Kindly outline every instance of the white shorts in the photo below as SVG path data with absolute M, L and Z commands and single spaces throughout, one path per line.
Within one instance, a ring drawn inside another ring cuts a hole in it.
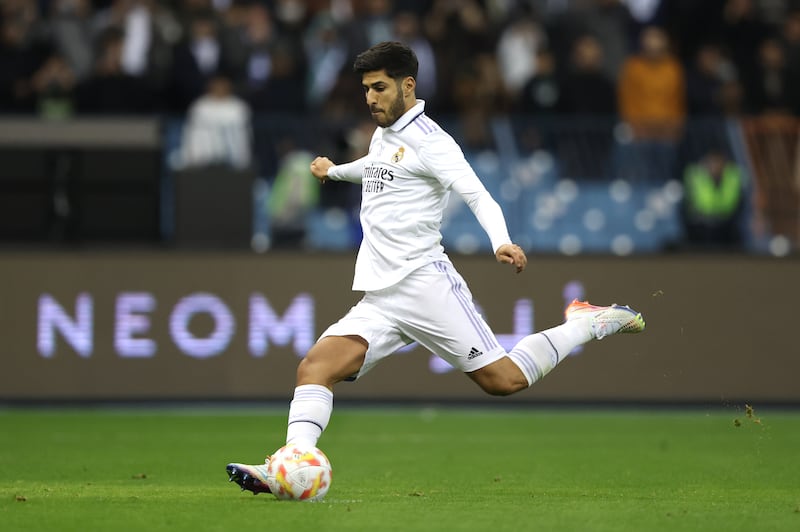
M 356 377 L 362 376 L 379 362 L 404 346 L 415 341 L 463 372 L 475 371 L 505 356 L 506 352 L 475 307 L 471 293 L 462 277 L 448 261 L 438 261 L 419 268 L 390 288 L 369 292 L 343 317 L 324 331 L 319 337 L 356 335 L 365 339 L 369 344 L 364 363 Z

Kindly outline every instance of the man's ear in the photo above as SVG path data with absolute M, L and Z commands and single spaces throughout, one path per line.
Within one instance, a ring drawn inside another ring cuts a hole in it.
M 416 82 L 414 78 L 408 75 L 403 81 L 403 92 L 406 97 L 410 95 L 415 90 Z

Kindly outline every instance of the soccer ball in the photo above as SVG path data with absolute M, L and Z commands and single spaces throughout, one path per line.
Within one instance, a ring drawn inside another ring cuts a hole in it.
M 272 492 L 278 499 L 287 500 L 310 501 L 321 500 L 327 493 L 330 487 L 332 479 L 332 470 L 330 462 L 324 453 L 316 447 L 307 445 L 287 444 L 276 451 L 271 455 L 267 470 L 267 484 Z

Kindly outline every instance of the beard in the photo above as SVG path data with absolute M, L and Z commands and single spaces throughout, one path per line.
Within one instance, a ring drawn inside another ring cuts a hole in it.
M 383 119 L 375 118 L 377 125 L 381 127 L 387 127 L 391 125 L 405 113 L 405 104 L 402 93 L 398 88 L 398 94 L 396 99 L 392 103 L 389 109 L 384 110 Z

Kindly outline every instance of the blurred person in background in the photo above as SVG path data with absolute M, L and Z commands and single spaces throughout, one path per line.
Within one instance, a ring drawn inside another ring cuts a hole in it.
M 83 80 L 91 73 L 94 56 L 93 41 L 93 20 L 94 12 L 90 0 L 54 0 L 50 5 L 49 25 L 54 46 L 67 63 L 77 80 Z
M 551 118 L 560 110 L 562 96 L 561 81 L 556 62 L 556 58 L 552 51 L 545 46 L 540 46 L 535 53 L 536 71 L 510 98 L 514 101 L 514 108 L 520 112 L 530 115 L 535 115 L 535 119 Z
M 304 90 L 305 73 L 303 67 L 299 62 L 296 54 L 286 43 L 279 43 L 269 49 L 269 55 L 264 59 L 268 61 L 269 68 L 265 78 L 256 80 L 255 72 L 251 69 L 245 89 L 245 96 L 254 111 L 258 112 L 262 111 L 284 113 L 304 113 L 307 107 L 306 96 Z
M 784 50 L 786 65 L 791 77 L 795 79 L 800 78 L 800 6 L 788 13 L 781 27 L 780 34 L 781 43 Z M 800 116 L 800 108 L 794 112 Z
M 712 149 L 698 161 L 687 166 L 683 175 L 684 189 L 683 219 L 687 244 L 707 249 L 720 248 L 739 248 L 743 242 L 743 235 L 741 227 L 745 179 L 742 169 L 727 157 L 722 149 Z
M 60 120 L 72 117 L 75 110 L 75 90 L 77 78 L 70 65 L 61 55 L 54 53 L 45 62 L 39 70 L 31 77 L 31 88 L 35 96 L 38 117 L 49 120 Z
M 622 67 L 632 50 L 639 29 L 639 25 L 633 17 L 625 3 L 620 0 L 587 0 L 583 2 L 572 2 L 569 8 L 553 19 L 549 25 L 548 35 L 550 35 L 551 45 L 560 63 L 565 64 L 569 61 L 569 57 L 574 42 L 583 35 L 592 34 L 602 43 L 604 52 L 603 68 L 609 80 L 616 84 Z
M 548 57 L 550 64 L 543 67 L 539 65 L 540 51 L 548 46 L 546 34 L 533 12 L 529 9 L 516 9 L 510 13 L 508 22 L 501 31 L 497 41 L 496 53 L 500 73 L 506 89 L 513 100 L 524 98 L 530 99 L 531 94 L 521 95 L 525 87 L 543 69 L 550 71 L 545 76 L 554 72 L 554 57 Z M 553 55 L 548 49 L 548 55 Z
M 410 10 L 401 10 L 396 13 L 393 20 L 393 39 L 408 45 L 414 52 L 419 59 L 420 63 L 417 86 L 417 93 L 420 98 L 432 101 L 437 95 L 437 79 L 438 73 L 435 52 L 430 42 L 423 32 L 419 17 L 416 13 Z
M 291 39 L 280 34 L 275 27 L 270 11 L 260 4 L 255 4 L 247 7 L 239 36 L 242 49 L 240 85 L 243 97 L 248 101 L 254 112 L 275 111 L 292 113 L 305 111 L 306 106 L 306 97 L 303 88 L 305 82 L 304 57 L 303 52 L 294 45 Z
M 573 45 L 568 62 L 560 78 L 561 94 L 559 111 L 567 115 L 582 115 L 592 117 L 612 118 L 616 116 L 617 112 L 616 85 L 607 77 L 604 67 L 605 59 L 603 45 L 594 35 L 586 34 L 577 38 Z
M 320 190 L 309 168 L 314 157 L 307 150 L 291 149 L 281 157 L 278 169 L 267 197 L 266 209 L 271 233 L 271 248 L 276 249 L 302 249 L 306 247 L 306 237 L 308 225 L 308 215 L 319 205 Z
M 141 76 L 147 71 L 150 47 L 154 37 L 149 7 L 146 2 L 139 0 L 112 0 L 111 4 L 106 8 L 99 11 L 95 14 L 94 24 L 97 34 L 102 34 L 110 28 L 118 29 L 123 38 L 121 53 L 121 67 L 125 73 L 134 76 Z
M 303 34 L 307 29 L 310 18 L 318 11 L 324 9 L 335 9 L 334 4 L 349 3 L 349 0 L 275 0 L 266 4 L 271 8 L 277 31 L 281 36 L 299 47 L 302 42 Z
M 671 52 L 667 34 L 659 27 L 651 26 L 642 31 L 639 52 L 631 56 L 625 61 L 618 85 L 618 101 L 621 118 L 631 126 L 636 139 L 651 139 L 669 141 L 675 141 L 678 137 L 686 116 L 685 74 L 683 66 Z
M 685 132 L 680 153 L 680 167 L 694 164 L 708 152 L 709 145 L 725 146 L 728 133 L 727 119 L 741 114 L 744 110 L 744 91 L 734 64 L 727 57 L 723 48 L 714 41 L 701 43 L 687 72 L 687 107 L 690 123 Z
M 550 49 L 544 46 L 536 51 L 536 71 L 516 95 L 509 95 L 509 104 L 514 112 L 513 126 L 517 143 L 521 153 L 526 154 L 541 150 L 553 153 L 557 148 L 557 138 L 562 129 L 562 123 L 556 120 L 561 97 L 560 77 L 556 57 Z M 483 131 L 486 136 L 492 135 L 487 127 L 480 123 L 481 117 L 472 113 L 461 113 L 467 117 L 473 116 L 472 127 L 477 131 Z M 484 142 L 487 147 L 494 147 L 488 140 Z M 475 142 L 468 142 L 467 146 L 472 146 Z M 504 86 L 498 88 L 498 94 L 502 90 Z
M 487 52 L 476 55 L 469 64 L 465 64 L 458 70 L 452 83 L 452 98 L 455 105 L 465 144 L 472 150 L 496 150 L 495 139 L 490 127 L 493 114 L 507 109 L 508 98 L 499 71 L 495 54 Z
M 687 74 L 687 107 L 689 115 L 703 117 L 716 117 L 734 114 L 741 108 L 742 92 L 735 65 L 727 58 L 719 45 L 713 42 L 708 42 L 700 45 Z
M 123 31 L 115 27 L 109 27 L 100 38 L 93 73 L 76 87 L 76 101 L 77 109 L 80 113 L 103 114 L 136 114 L 152 112 L 156 109 L 156 95 L 152 87 L 141 77 L 130 74 L 123 67 L 123 56 L 124 36 Z
M 713 26 L 705 29 L 705 33 L 715 36 L 717 35 L 735 66 L 741 80 L 745 83 L 757 75 L 759 61 L 758 57 L 760 45 L 769 33 L 769 28 L 763 20 L 757 10 L 753 0 L 725 0 L 723 7 L 717 15 Z
M 728 0 L 663 0 L 659 8 L 657 20 L 648 25 L 661 25 L 673 39 L 673 50 L 685 65 L 689 65 L 693 62 L 700 47 L 704 44 L 711 42 L 717 42 L 723 49 L 728 57 L 727 50 L 724 49 L 724 41 L 720 33 L 720 15 L 723 5 Z
M 620 170 L 625 177 L 635 180 L 643 178 L 658 182 L 664 182 L 675 177 L 676 150 L 686 118 L 686 87 L 684 67 L 670 49 L 668 36 L 661 27 L 651 26 L 643 30 L 640 39 L 640 51 L 627 59 L 624 63 L 617 88 L 619 113 L 627 131 L 623 149 L 626 157 Z
M 438 95 L 436 103 L 438 108 L 444 113 L 457 113 L 463 110 L 465 102 L 457 102 L 465 88 L 463 82 L 467 70 L 466 78 L 479 78 L 476 82 L 488 82 L 488 90 L 478 87 L 466 91 L 484 94 L 497 91 L 498 85 L 502 85 L 496 65 L 496 57 L 488 58 L 485 54 L 495 55 L 496 40 L 484 8 L 477 0 L 434 0 L 423 20 L 424 31 L 430 40 L 436 54 Z M 497 80 L 485 79 L 480 71 L 486 71 L 484 66 L 494 64 L 492 75 L 498 76 Z
M 304 38 L 304 47 L 308 68 L 308 79 L 306 83 L 306 96 L 307 102 L 311 108 L 318 109 L 327 103 L 339 80 L 340 74 L 344 68 L 350 55 L 350 46 L 341 24 L 337 22 L 330 12 L 322 11 L 313 18 Z
M 235 72 L 235 64 L 231 53 L 220 38 L 219 21 L 213 10 L 198 10 L 191 13 L 188 24 L 188 32 L 173 50 L 173 61 L 169 86 L 170 110 L 177 112 L 185 112 L 191 103 L 203 94 L 211 77 L 222 71 Z
M 752 114 L 777 114 L 790 115 L 800 111 L 800 81 L 795 71 L 790 70 L 786 63 L 785 51 L 778 38 L 767 38 L 762 41 L 758 48 L 758 61 L 755 67 L 754 75 L 745 80 L 746 110 Z
M 32 113 L 36 107 L 36 99 L 31 87 L 31 78 L 49 56 L 51 51 L 49 43 L 43 34 L 37 6 L 34 0 L 8 0 L 0 5 L 0 111 L 15 113 Z
M 560 77 L 561 96 L 558 110 L 566 127 L 558 140 L 557 155 L 563 163 L 563 176 L 578 179 L 594 179 L 610 177 L 612 170 L 611 160 L 613 135 L 612 131 L 617 118 L 616 86 L 609 79 L 604 69 L 604 53 L 601 42 L 591 34 L 585 34 L 574 42 L 569 62 Z
M 348 27 L 348 31 L 353 49 L 358 50 L 392 38 L 394 33 L 393 10 L 393 2 L 389 0 L 362 0 L 358 2 L 353 2 L 354 16 Z
M 92 20 L 93 31 L 96 36 L 102 35 L 112 28 L 120 31 L 123 36 L 121 56 L 121 68 L 128 75 L 143 79 L 154 91 L 163 92 L 169 81 L 172 64 L 172 50 L 182 35 L 179 20 L 170 8 L 155 0 L 113 0 L 106 8 L 98 10 Z M 160 99 L 156 106 L 161 110 Z
M 190 105 L 180 147 L 180 167 L 190 168 L 214 165 L 224 165 L 237 169 L 245 169 L 251 166 L 252 150 L 251 111 L 246 102 L 234 93 L 232 80 L 226 75 L 219 72 L 210 78 L 205 93 Z

